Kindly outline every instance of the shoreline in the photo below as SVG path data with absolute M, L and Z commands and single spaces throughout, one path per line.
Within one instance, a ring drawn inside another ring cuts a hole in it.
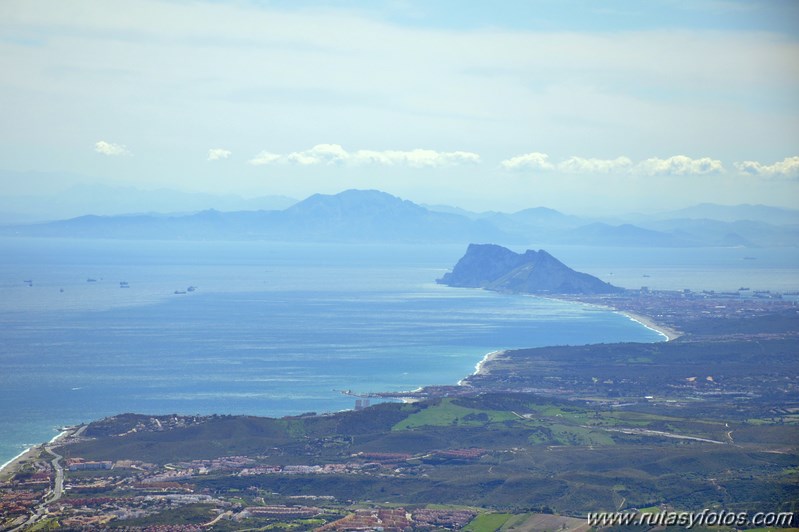
M 605 305 L 573 299 L 559 298 L 548 296 L 533 296 L 554 301 L 578 303 L 599 309 L 606 310 L 624 316 L 630 320 L 658 334 L 663 337 L 665 342 L 670 342 L 684 335 L 682 332 L 658 323 L 653 319 L 647 316 Z M 497 350 L 486 354 L 475 366 L 475 371 L 457 382 L 457 386 L 463 386 L 468 384 L 468 379 L 473 376 L 489 374 L 491 369 L 485 368 L 487 364 L 508 351 L 509 350 Z
M 506 353 L 508 350 L 497 350 L 488 353 L 482 357 L 482 358 L 475 366 L 475 370 L 469 375 L 461 379 L 457 383 L 458 386 L 463 386 L 470 377 L 478 375 L 484 375 L 489 373 L 490 371 L 485 367 L 487 363 Z
M 76 431 L 78 427 L 66 427 L 47 442 L 33 445 L 24 450 L 17 455 L 0 466 L 0 478 L 5 476 L 14 474 L 23 463 L 35 458 L 41 452 L 45 451 L 46 447 L 58 443 L 58 441 L 68 436 Z
M 609 311 L 624 316 L 630 320 L 660 335 L 668 342 L 680 337 L 683 333 L 655 322 L 652 318 L 610 306 L 563 297 L 559 297 L 524 294 L 553 301 L 573 303 L 579 303 L 583 305 Z M 78 427 L 65 427 L 47 442 L 33 445 L 24 450 L 0 466 L 0 478 L 13 474 L 22 464 L 36 458 L 37 454 L 46 450 L 46 446 L 57 444 L 58 441 L 75 433 Z M 506 353 L 507 349 L 492 351 L 486 354 L 475 364 L 473 372 L 457 381 L 457 386 L 468 386 L 470 377 L 490 374 L 489 363 Z M 416 402 L 418 398 L 402 398 L 401 402 Z M 423 390 L 425 385 L 410 392 L 417 393 Z
M 40 448 L 42 444 L 38 444 L 27 448 L 11 459 L 1 465 L 0 466 L 0 478 L 9 473 L 12 473 L 14 469 L 19 466 L 20 463 L 32 457 L 34 451 Z
M 643 315 L 623 310 L 615 309 L 616 312 L 626 317 L 632 321 L 638 323 L 646 328 L 651 330 L 659 334 L 664 337 L 666 342 L 672 341 L 683 335 L 681 332 L 657 323 L 651 318 Z
M 604 309 L 622 315 L 635 322 L 663 336 L 667 342 L 672 341 L 684 335 L 684 333 L 680 331 L 658 323 L 651 317 L 625 310 L 612 306 L 594 302 L 588 302 L 575 298 L 548 296 L 538 296 L 534 295 L 533 296 L 554 301 L 569 302 L 577 302 L 587 306 L 599 309 Z

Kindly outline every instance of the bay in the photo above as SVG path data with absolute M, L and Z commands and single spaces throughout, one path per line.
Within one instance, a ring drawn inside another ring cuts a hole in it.
M 621 315 L 573 303 L 440 286 L 433 282 L 458 260 L 466 246 L 283 244 L 256 242 L 145 242 L 27 239 L 0 240 L 0 445 L 0 464 L 30 445 L 51 439 L 59 426 L 86 422 L 117 413 L 244 414 L 277 416 L 353 408 L 354 399 L 339 393 L 347 388 L 358 392 L 407 390 L 430 384 L 454 384 L 472 371 L 484 354 L 498 349 L 621 341 L 660 341 L 662 337 Z M 587 258 L 571 249 L 576 259 Z

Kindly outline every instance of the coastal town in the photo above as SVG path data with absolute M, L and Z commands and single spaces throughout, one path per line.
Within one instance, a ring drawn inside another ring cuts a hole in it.
M 289 521 L 299 524 L 320 526 L 320 530 L 345 530 L 364 529 L 405 530 L 410 526 L 434 529 L 461 529 L 479 513 L 473 509 L 383 508 L 358 508 L 353 500 L 341 501 L 332 496 L 316 495 L 282 497 L 251 486 L 235 497 L 218 495 L 192 486 L 192 479 L 227 476 L 243 479 L 265 475 L 351 475 L 407 478 L 424 462 L 477 460 L 489 451 L 479 448 L 442 450 L 415 456 L 407 453 L 359 452 L 345 462 L 307 465 L 276 465 L 269 462 L 268 456 L 227 456 L 215 459 L 195 460 L 158 465 L 137 460 L 87 460 L 80 457 L 64 458 L 53 449 L 81 442 L 87 425 L 69 428 L 48 444 L 30 450 L 13 464 L 13 473 L 6 475 L 0 483 L 0 524 L 3 530 L 28 530 L 39 522 L 39 529 L 47 529 L 49 524 L 57 523 L 58 528 L 83 529 L 108 526 L 113 521 L 143 520 L 150 516 L 192 506 L 209 510 L 216 516 L 204 523 L 185 525 L 171 525 L 168 530 L 200 530 L 209 528 L 221 520 L 252 525 L 261 521 Z M 154 431 L 163 432 L 207 421 L 204 417 L 171 416 L 143 418 L 126 433 Z M 141 527 L 148 530 L 159 528 Z
M 687 332 L 698 335 L 701 331 L 695 329 L 693 325 L 716 321 L 719 325 L 724 321 L 749 320 L 768 315 L 785 312 L 791 313 L 799 310 L 799 294 L 793 292 L 785 293 L 766 291 L 752 291 L 744 287 L 734 291 L 718 292 L 714 291 L 672 290 L 653 290 L 643 287 L 637 290 L 627 290 L 622 294 L 611 294 L 568 296 L 558 296 L 562 299 L 578 301 L 616 310 L 626 314 L 663 334 L 667 339 L 672 340 Z

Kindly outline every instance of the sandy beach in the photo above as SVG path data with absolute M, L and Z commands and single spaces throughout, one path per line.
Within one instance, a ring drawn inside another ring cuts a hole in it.
M 683 335 L 680 331 L 659 324 L 651 318 L 646 316 L 628 311 L 618 309 L 614 307 L 591 302 L 582 301 L 578 298 L 572 299 L 567 297 L 537 296 L 533 296 L 556 301 L 560 301 L 577 302 L 587 306 L 599 309 L 605 309 L 613 311 L 625 316 L 629 319 L 640 324 L 649 329 L 663 336 L 667 341 L 671 341 Z
M 588 303 L 582 303 L 598 308 L 612 310 L 645 327 L 659 334 L 664 337 L 666 341 L 671 341 L 683 335 L 681 332 L 657 323 L 649 317 L 634 313 L 600 305 Z M 478 375 L 486 375 L 490 373 L 490 369 L 487 366 L 489 362 L 502 355 L 507 351 L 502 350 L 487 353 L 476 365 L 474 372 L 469 376 Z M 464 385 L 467 381 L 468 377 L 458 381 L 458 385 Z M 553 298 L 546 298 L 549 299 L 558 300 Z
M 651 330 L 652 330 L 665 337 L 667 341 L 671 341 L 683 335 L 682 333 L 676 330 L 657 323 L 655 321 L 648 317 L 626 311 L 617 311 L 621 314 Z
M 70 427 L 55 436 L 48 442 L 33 446 L 23 451 L 17 456 L 0 466 L 0 480 L 7 478 L 17 471 L 25 464 L 36 460 L 43 451 L 46 446 L 57 444 L 59 440 L 73 434 L 79 428 L 75 427 Z
M 502 355 L 507 351 L 501 350 L 497 351 L 494 351 L 487 354 L 476 364 L 474 372 L 469 376 L 480 375 L 487 375 L 490 371 L 486 366 L 487 363 Z M 465 378 L 459 381 L 458 380 L 458 385 L 463 385 L 467 379 Z
M 29 448 L 23 451 L 17 456 L 0 466 L 0 480 L 4 480 L 15 472 L 23 465 L 33 461 L 38 457 L 42 450 L 43 445 L 38 445 Z

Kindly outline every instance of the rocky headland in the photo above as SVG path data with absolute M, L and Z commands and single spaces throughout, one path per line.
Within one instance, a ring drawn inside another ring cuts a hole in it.
M 470 244 L 465 254 L 452 269 L 436 282 L 453 287 L 481 288 L 503 292 L 538 294 L 605 294 L 622 293 L 624 289 L 610 284 L 588 274 L 575 271 L 545 251 L 528 250 L 521 255 L 496 244 Z

